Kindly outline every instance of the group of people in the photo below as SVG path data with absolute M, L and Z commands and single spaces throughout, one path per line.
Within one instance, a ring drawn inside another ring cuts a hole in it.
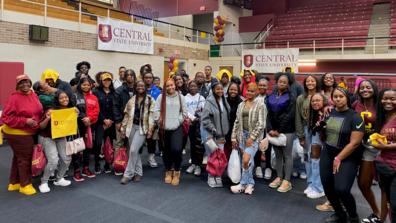
M 318 78 L 313 75 L 307 75 L 302 83 L 296 81 L 294 73 L 288 71 L 270 75 L 276 84 L 269 90 L 270 78 L 251 70 L 242 70 L 239 79 L 226 70 L 220 70 L 214 78 L 211 66 L 206 66 L 203 72 L 197 72 L 193 78 L 184 73 L 178 73 L 164 81 L 161 89 L 159 78 L 154 75 L 150 64 L 142 65 L 138 76 L 131 68 L 119 67 L 119 78 L 108 72 L 99 72 L 93 78 L 89 75 L 90 63 L 83 61 L 77 65 L 76 76 L 67 84 L 55 70 L 47 69 L 42 73 L 41 80 L 33 84 L 27 74 L 16 77 L 16 91 L 10 96 L 1 116 L 3 133 L 13 151 L 13 157 L 8 189 L 28 195 L 36 194 L 30 171 L 33 147 L 37 143 L 42 144 L 47 160 L 39 188 L 42 193 L 50 192 L 49 180 L 53 178 L 55 186 L 68 186 L 72 182 L 64 178 L 72 162 L 74 181 L 80 182 L 99 174 L 112 172 L 112 163 L 105 161 L 103 165 L 101 157 L 104 140 L 109 138 L 116 151 L 127 146 L 129 158 L 125 171 L 113 173 L 121 176 L 120 184 L 142 181 L 143 171 L 141 156 L 142 148 L 148 148 L 148 165 L 153 168 L 158 166 L 154 153 L 160 150 L 165 168 L 164 182 L 176 186 L 181 182 L 183 151 L 189 142 L 191 163 L 184 172 L 200 176 L 205 157 L 211 156 L 213 146 L 224 152 L 228 159 L 232 150 L 239 151 L 241 163 L 241 181 L 230 188 L 232 193 L 253 194 L 256 177 L 272 180 L 268 186 L 284 194 L 292 189 L 292 176 L 299 173 L 301 178 L 307 179 L 306 196 L 313 199 L 326 196 L 328 200 L 320 209 L 335 211 L 325 222 L 360 222 L 351 189 L 357 175 L 359 188 L 370 206 L 373 213 L 361 222 L 384 222 L 389 208 L 392 222 L 396 222 L 396 89 L 384 89 L 380 91 L 372 80 L 358 78 L 353 92 L 336 83 L 336 77 L 329 72 Z M 77 154 L 65 155 L 67 137 L 53 139 L 51 135 L 51 111 L 73 107 L 78 114 L 78 136 L 85 136 L 92 132 L 93 140 L 92 149 L 86 149 Z M 375 178 L 379 181 L 382 192 L 382 205 L 378 207 L 371 187 Z M 223 187 L 222 176 L 208 174 L 207 183 L 209 187 Z M 296 142 L 303 148 L 302 163 L 292 157 Z M 370 136 L 379 133 L 383 138 L 376 140 Z M 95 157 L 91 166 L 90 154 Z M 95 167 L 93 173 L 89 166 Z M 265 160 L 264 169 L 261 163 Z

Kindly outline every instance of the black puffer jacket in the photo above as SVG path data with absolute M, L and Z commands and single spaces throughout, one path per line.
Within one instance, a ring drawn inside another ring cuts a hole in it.
M 107 119 L 114 121 L 114 106 L 115 92 L 114 90 L 110 91 L 111 92 L 107 94 L 102 88 L 98 88 L 93 91 L 93 93 L 98 99 L 100 110 L 97 123 L 98 124 L 102 125 L 104 120 Z
M 124 115 L 124 111 L 125 107 L 131 96 L 132 95 L 134 94 L 134 90 L 133 88 L 129 88 L 127 84 L 125 83 L 123 83 L 123 85 L 116 89 L 114 96 L 113 111 L 114 115 L 114 119 L 115 123 L 121 123 L 123 119 Z

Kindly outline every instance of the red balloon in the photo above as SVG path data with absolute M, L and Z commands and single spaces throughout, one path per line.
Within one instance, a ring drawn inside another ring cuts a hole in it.
M 220 25 L 219 25 L 217 26 L 216 27 L 215 25 L 214 30 L 217 31 L 222 28 L 221 27 Z
M 174 66 L 172 62 L 171 64 L 169 61 L 168 66 L 168 68 L 171 70 L 173 70 Z
M 224 37 L 222 36 L 218 38 L 218 42 L 223 42 L 224 41 Z

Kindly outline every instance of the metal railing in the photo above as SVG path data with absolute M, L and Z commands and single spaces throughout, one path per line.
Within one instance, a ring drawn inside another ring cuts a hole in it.
M 389 50 L 396 46 L 396 36 L 387 36 L 383 37 L 360 37 L 338 38 L 322 38 L 310 39 L 288 40 L 267 41 L 258 43 L 254 42 L 250 43 L 239 43 L 223 44 L 211 45 L 216 46 L 211 48 L 218 48 L 218 50 L 211 50 L 212 53 L 217 54 L 222 57 L 231 56 L 240 56 L 241 53 L 234 53 L 237 52 L 241 52 L 246 49 L 257 49 L 264 48 L 262 49 L 281 48 L 299 48 L 301 52 L 307 54 L 311 53 L 315 55 L 323 51 L 332 50 L 331 54 L 344 55 L 354 53 L 356 53 L 356 50 L 361 50 L 363 54 L 370 54 L 375 55 L 381 53 L 388 53 Z
M 162 36 L 166 38 L 182 40 L 187 42 L 191 42 L 205 44 L 212 44 L 213 33 L 208 32 L 170 23 L 164 21 L 124 12 L 119 10 L 102 7 L 97 5 L 79 1 L 78 2 L 74 1 L 77 9 L 71 9 L 49 4 L 48 0 L 43 0 L 43 2 L 36 2 L 28 0 L 14 0 L 17 1 L 43 7 L 43 25 L 48 25 L 48 17 L 55 18 L 58 17 L 49 15 L 49 10 L 60 10 L 60 11 L 76 13 L 75 20 L 66 19 L 69 21 L 73 21 L 77 23 L 80 30 L 82 24 L 87 23 L 84 17 L 88 17 L 93 21 L 87 24 L 92 24 L 96 21 L 98 17 L 106 17 L 124 21 L 149 25 L 153 27 L 156 35 Z M 5 0 L 0 0 L 0 20 L 4 20 Z M 113 16 L 114 12 L 128 17 L 128 20 L 120 19 Z M 102 12 L 102 15 L 92 12 L 86 9 L 94 9 Z
M 270 31 L 274 25 L 274 18 L 271 18 L 267 23 L 254 38 L 253 41 L 259 43 L 259 42 L 263 42 L 266 37 L 268 36 Z

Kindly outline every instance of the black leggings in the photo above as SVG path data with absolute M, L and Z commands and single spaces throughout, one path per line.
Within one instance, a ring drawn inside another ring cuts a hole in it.
M 340 151 L 332 148 L 325 146 L 321 153 L 320 162 L 320 175 L 324 190 L 325 194 L 333 207 L 337 215 L 342 217 L 346 215 L 342 205 L 344 206 L 347 212 L 350 217 L 357 217 L 356 207 L 356 203 L 351 191 L 358 170 L 359 158 L 356 151 L 348 157 L 342 161 L 338 173 L 333 174 L 333 163 L 334 159 Z
M 385 192 L 388 203 L 390 203 L 391 217 L 391 221 L 392 223 L 396 223 L 396 175 L 395 170 L 390 167 L 388 167 L 392 169 L 389 171 L 382 172 L 383 170 L 377 166 L 376 168 L 377 170 L 381 190 Z M 389 174 L 389 172 L 393 172 L 393 174 Z
M 200 124 L 199 122 L 195 122 L 191 124 L 189 130 L 189 135 L 191 155 L 191 160 L 192 164 L 199 165 L 199 166 L 202 165 L 202 164 L 204 153 L 205 152 L 203 146 L 201 142 L 200 129 Z
M 271 155 L 272 150 L 272 146 L 270 145 L 268 145 L 268 149 L 265 152 L 265 156 L 266 160 L 265 164 L 265 168 L 269 168 L 272 169 L 271 163 L 272 153 Z
M 172 170 L 172 168 L 176 171 L 180 171 L 180 169 L 182 161 L 182 147 L 183 141 L 181 140 L 183 136 L 183 131 L 181 126 L 180 125 L 177 129 L 173 130 L 165 130 L 164 132 L 164 136 L 162 137 L 163 149 L 163 156 L 162 156 L 166 171 L 168 171 Z
M 102 145 L 107 139 L 108 136 L 110 139 L 110 141 L 113 145 L 113 141 L 115 138 L 115 126 L 113 125 L 105 130 L 104 131 L 103 125 L 98 124 L 95 129 L 95 135 L 94 146 L 93 151 L 95 159 L 95 167 L 100 167 L 100 159 L 99 157 L 101 153 L 102 149 Z
M 260 167 L 261 167 L 261 161 L 262 151 L 259 149 L 256 153 L 254 157 L 254 162 L 255 168 Z

